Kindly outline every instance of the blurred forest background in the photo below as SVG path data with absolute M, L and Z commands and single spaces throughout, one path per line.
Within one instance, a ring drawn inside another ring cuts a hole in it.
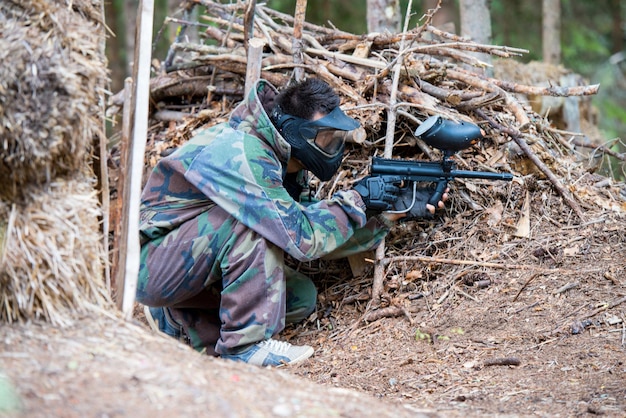
M 624 19 L 626 4 L 623 0 L 552 0 L 553 4 L 560 6 L 560 45 L 557 49 L 559 55 L 556 59 L 544 59 L 543 28 L 545 9 L 544 0 L 478 0 L 488 6 L 491 17 L 491 37 L 487 43 L 525 49 L 530 52 L 517 60 L 524 62 L 549 60 L 581 75 L 591 84 L 600 84 L 599 93 L 591 100 L 598 112 L 598 126 L 607 146 L 618 152 L 626 152 L 626 52 L 624 45 L 626 30 Z M 107 45 L 107 53 L 110 65 L 113 94 L 121 90 L 125 78 L 131 74 L 134 28 L 138 0 L 111 0 L 105 3 L 107 24 L 112 33 Z M 356 34 L 368 33 L 367 9 L 374 3 L 393 3 L 398 1 L 403 23 L 409 0 L 310 0 L 306 12 L 306 21 Z M 202 8 L 194 8 L 194 16 L 183 15 L 180 0 L 155 0 L 153 60 L 164 61 L 170 45 L 174 40 L 181 25 L 169 18 L 201 20 Z M 441 8 L 434 16 L 433 24 L 453 33 L 460 34 L 462 0 L 441 0 Z M 419 24 L 424 13 L 437 6 L 438 0 L 412 0 L 410 29 Z M 267 0 L 266 5 L 274 9 L 293 16 L 296 0 Z M 623 180 L 624 172 L 613 172 L 616 177 Z M 235 1 L 222 0 L 222 4 Z

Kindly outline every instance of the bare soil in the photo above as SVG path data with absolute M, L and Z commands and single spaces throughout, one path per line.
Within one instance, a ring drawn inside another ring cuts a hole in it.
M 279 369 L 264 369 L 208 357 L 150 331 L 137 313 L 134 322 L 124 322 L 113 311 L 80 320 L 65 329 L 39 323 L 0 325 L 0 367 L 19 395 L 22 408 L 5 414 L 14 417 L 179 417 L 202 416 L 239 417 L 387 417 L 454 416 L 547 417 L 626 416 L 626 238 L 623 200 L 611 190 L 594 187 L 583 179 L 578 185 L 588 191 L 584 221 L 576 219 L 558 197 L 540 190 L 532 194 L 529 237 L 515 237 L 508 218 L 520 219 L 517 210 L 495 211 L 496 203 L 482 211 L 467 211 L 454 197 L 447 212 L 432 222 L 402 224 L 390 234 L 383 304 L 376 310 L 369 308 L 373 270 L 353 278 L 347 261 L 319 262 L 298 266 L 317 280 L 320 290 L 318 309 L 305 323 L 287 328 L 280 336 L 296 344 L 311 344 L 316 354 L 302 365 Z M 420 259 L 402 259 L 406 254 L 419 255 Z

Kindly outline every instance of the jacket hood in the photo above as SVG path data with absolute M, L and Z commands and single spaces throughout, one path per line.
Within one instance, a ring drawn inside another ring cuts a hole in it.
M 287 142 L 280 134 L 271 121 L 268 114 L 272 110 L 275 98 L 278 93 L 277 89 L 267 81 L 262 79 L 256 82 L 246 98 L 235 108 L 230 117 L 228 123 L 232 128 L 257 137 L 269 145 L 276 153 L 279 159 L 286 164 L 290 157 L 291 151 L 291 147 Z

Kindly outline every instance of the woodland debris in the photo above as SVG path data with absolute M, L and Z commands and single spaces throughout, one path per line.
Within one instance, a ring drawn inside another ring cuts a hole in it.
M 560 294 L 565 292 L 578 286 L 579 286 L 579 283 L 575 282 L 571 282 L 564 285 L 558 289 L 554 291 L 554 294 Z
M 412 322 L 411 317 L 406 308 L 400 306 L 394 305 L 389 306 L 373 310 L 370 311 L 363 316 L 362 321 L 365 322 L 374 322 L 382 318 L 387 317 L 407 316 L 410 322 Z
M 362 134 L 348 144 L 343 166 L 331 181 L 324 183 L 312 178 L 311 191 L 315 198 L 329 198 L 335 191 L 347 188 L 367 174 L 370 157 L 389 153 L 388 157 L 436 160 L 441 158 L 440 151 L 429 147 L 412 134 L 422 121 L 432 115 L 475 123 L 483 129 L 485 138 L 480 145 L 457 153 L 455 157 L 462 169 L 513 173 L 517 177 L 509 185 L 461 179 L 450 184 L 452 200 L 447 205 L 445 216 L 463 221 L 456 226 L 443 227 L 448 245 L 422 245 L 417 239 L 416 229 L 433 241 L 439 238 L 433 223 L 401 224 L 394 228 L 374 264 L 375 283 L 391 269 L 412 269 L 412 264 L 467 269 L 517 269 L 530 275 L 551 270 L 501 258 L 497 248 L 479 248 L 461 244 L 469 237 L 475 238 L 481 234 L 502 239 L 532 239 L 536 219 L 546 206 L 557 208 L 559 218 L 554 221 L 579 226 L 587 209 L 598 205 L 598 193 L 586 185 L 593 179 L 586 177 L 593 169 L 579 153 L 580 147 L 571 141 L 572 133 L 554 127 L 549 119 L 535 112 L 532 100 L 543 95 L 554 97 L 585 97 L 598 92 L 598 85 L 587 85 L 578 76 L 576 85 L 560 83 L 570 73 L 561 67 L 530 65 L 528 72 L 534 77 L 514 78 L 524 66 L 512 61 L 528 51 L 516 48 L 480 44 L 433 27 L 428 17 L 421 25 L 398 34 L 354 34 L 305 22 L 297 26 L 293 17 L 273 10 L 262 4 L 256 4 L 252 34 L 245 8 L 240 4 L 223 4 L 208 0 L 195 0 L 208 11 L 195 22 L 184 19 L 168 18 L 187 30 L 193 28 L 199 32 L 200 42 L 186 42 L 182 36 L 173 43 L 166 63 L 155 68 L 156 75 L 151 80 L 153 107 L 145 170 L 190 138 L 194 131 L 226 120 L 230 111 L 243 99 L 247 64 L 246 39 L 264 39 L 260 76 L 280 88 L 293 80 L 296 70 L 303 70 L 305 77 L 318 77 L 329 83 L 340 95 L 344 111 L 362 123 Z M 603 192 L 613 200 L 603 205 L 621 213 L 626 209 L 616 183 Z M 474 52 L 492 54 L 495 78 L 482 75 L 482 63 L 473 56 Z M 118 114 L 123 95 L 122 91 L 110 99 L 109 115 Z M 522 217 L 525 227 L 522 236 L 516 236 Z M 537 68 L 542 70 L 549 83 L 539 79 Z
M 309 76 L 322 78 L 337 89 L 342 98 L 343 108 L 352 116 L 359 119 L 370 138 L 381 138 L 389 115 L 398 118 L 392 153 L 406 142 L 415 143 L 411 133 L 420 121 L 433 114 L 440 114 L 449 118 L 478 122 L 487 133 L 487 138 L 494 138 L 500 145 L 517 137 L 510 134 L 523 132 L 528 138 L 539 138 L 545 153 L 556 159 L 569 152 L 566 148 L 554 153 L 555 139 L 544 133 L 549 127 L 543 119 L 517 98 L 516 94 L 557 96 L 594 95 L 598 89 L 598 85 L 560 86 L 527 86 L 507 80 L 491 78 L 466 69 L 462 64 L 480 65 L 469 52 L 488 53 L 500 58 L 509 58 L 522 55 L 526 51 L 516 48 L 479 44 L 431 26 L 428 19 L 425 25 L 397 34 L 378 34 L 356 35 L 307 23 L 294 24 L 294 18 L 257 3 L 253 33 L 247 33 L 245 23 L 250 21 L 241 5 L 225 5 L 209 0 L 197 0 L 209 13 L 195 22 L 186 22 L 183 27 L 194 25 L 204 38 L 201 43 L 176 42 L 172 45 L 171 64 L 152 80 L 154 99 L 163 103 L 158 114 L 161 120 L 168 101 L 184 97 L 205 98 L 209 77 L 216 82 L 211 86 L 234 104 L 243 98 L 242 83 L 247 71 L 246 39 L 266 39 L 266 52 L 262 59 L 260 76 L 280 87 L 288 82 L 293 71 L 302 69 Z M 560 175 L 521 143 L 529 140 L 525 138 L 518 143 L 533 163 L 546 175 L 576 214 L 582 218 L 582 210 L 559 180 Z M 164 90 L 156 85 L 174 85 L 178 89 L 163 97 Z M 398 81 L 392 82 L 393 69 L 399 62 Z M 195 112 L 211 103 L 198 102 Z M 110 103 L 120 106 L 119 93 Z M 295 54 L 294 45 L 301 45 L 301 52 Z M 383 110 L 395 110 L 386 117 Z M 397 94 L 392 86 L 399 82 Z M 168 78 L 174 83 L 162 83 Z

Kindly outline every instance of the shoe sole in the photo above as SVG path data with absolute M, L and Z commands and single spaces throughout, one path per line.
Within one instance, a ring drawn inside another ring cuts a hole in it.
M 279 367 L 290 366 L 298 364 L 303 362 L 309 358 L 314 354 L 314 350 L 312 347 L 308 347 L 308 349 L 299 356 L 291 360 L 290 362 L 281 364 L 274 367 Z
M 155 320 L 152 316 L 150 312 L 149 307 L 144 305 L 144 310 L 143 308 L 144 315 L 151 329 L 157 333 L 162 334 L 163 334 L 159 327 L 158 320 Z
M 298 364 L 310 358 L 314 353 L 314 349 L 308 345 L 307 348 L 296 357 L 291 359 L 289 362 L 282 360 L 277 364 L 271 364 L 265 365 L 263 364 L 267 358 L 267 356 L 271 353 L 266 350 L 260 350 L 254 353 L 246 360 L 240 357 L 230 356 L 223 356 L 221 357 L 233 361 L 240 362 L 261 367 L 270 367 L 279 368 Z M 276 355 L 281 355 L 279 354 L 273 353 Z
M 311 347 L 309 347 L 309 350 L 308 350 L 299 357 L 296 359 L 293 360 L 288 364 L 291 365 L 297 364 L 303 362 L 311 357 L 314 353 L 314 349 Z

